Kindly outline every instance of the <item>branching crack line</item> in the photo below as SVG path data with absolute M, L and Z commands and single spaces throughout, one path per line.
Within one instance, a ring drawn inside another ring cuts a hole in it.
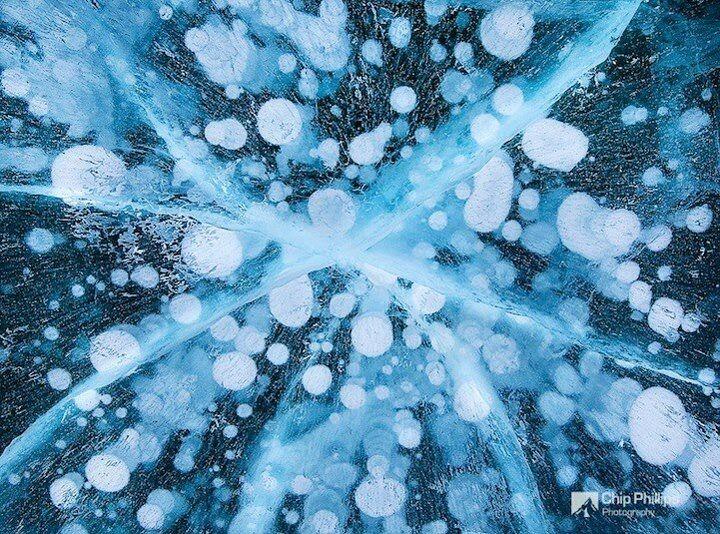
M 532 122 L 547 115 L 554 103 L 584 75 L 607 59 L 638 8 L 641 0 L 622 0 L 614 11 L 587 29 L 542 80 L 537 91 L 527 99 L 521 112 L 503 121 L 494 144 L 478 151 L 467 134 L 469 122 L 487 102 L 468 107 L 456 120 L 435 132 L 433 139 L 404 162 L 381 169 L 377 185 L 362 208 L 368 217 L 344 238 L 324 236 L 305 223 L 284 218 L 251 202 L 232 179 L 236 164 L 224 165 L 211 157 L 197 159 L 189 153 L 181 132 L 156 104 L 145 97 L 152 91 L 127 82 L 130 73 L 147 81 L 145 74 L 132 69 L 132 56 L 113 35 L 97 41 L 113 44 L 113 54 L 121 53 L 123 61 L 111 61 L 107 68 L 127 99 L 137 107 L 177 161 L 187 160 L 193 166 L 195 183 L 223 213 L 189 207 L 173 201 L 146 201 L 113 197 L 68 198 L 47 186 L 1 184 L 0 193 L 30 195 L 64 200 L 76 206 L 85 206 L 112 213 L 137 212 L 159 216 L 186 218 L 225 229 L 259 235 L 296 251 L 289 266 L 285 257 L 271 264 L 257 287 L 231 287 L 207 292 L 202 319 L 190 325 L 172 325 L 155 334 L 141 359 L 111 372 L 92 374 L 47 411 L 7 447 L 0 458 L 0 476 L 6 477 L 26 461 L 61 424 L 72 401 L 90 390 L 106 387 L 132 374 L 198 336 L 220 318 L 266 295 L 270 290 L 309 273 L 337 265 L 364 272 L 369 266 L 426 286 L 453 299 L 500 311 L 514 322 L 530 322 L 550 334 L 608 355 L 621 367 L 638 367 L 695 385 L 703 385 L 691 377 L 694 369 L 663 369 L 650 362 L 638 351 L 622 346 L 623 357 L 599 336 L 575 331 L 544 313 L 502 297 L 483 295 L 440 271 L 432 272 L 423 264 L 383 250 L 381 245 L 424 205 L 472 176 Z M 454 348 L 443 355 L 454 383 L 469 382 L 493 405 L 489 420 L 477 425 L 504 474 L 511 492 L 529 496 L 533 511 L 519 511 L 528 532 L 551 532 L 532 473 L 505 409 L 483 367 L 472 356 L 475 351 L 453 334 Z M 394 300 L 430 338 L 433 325 L 415 312 L 403 290 L 395 284 L 389 288 Z M 445 165 L 437 172 L 428 171 L 426 157 L 431 154 L 446 154 Z M 277 450 L 270 447 L 259 459 L 255 472 L 271 461 L 283 461 Z M 265 524 L 281 502 L 280 495 L 265 502 Z M 324 428 L 320 426 L 302 439 L 309 440 Z M 88 31 L 110 30 L 98 23 Z M 303 448 L 304 440 L 284 447 Z M 362 409 L 350 417 L 362 417 Z M 283 427 L 282 418 L 274 428 Z

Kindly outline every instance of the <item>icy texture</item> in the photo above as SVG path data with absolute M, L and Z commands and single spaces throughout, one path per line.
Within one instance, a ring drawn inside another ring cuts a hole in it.
M 391 1 L 181 0 L 3 0 L 0 5 L 0 291 L 3 453 L 0 457 L 1 532 L 214 532 L 249 533 L 420 532 L 713 532 L 720 512 L 720 394 L 714 365 L 720 361 L 718 187 L 719 6 L 708 0 L 459 0 Z M 661 494 L 665 502 L 644 517 L 571 516 L 572 491 Z

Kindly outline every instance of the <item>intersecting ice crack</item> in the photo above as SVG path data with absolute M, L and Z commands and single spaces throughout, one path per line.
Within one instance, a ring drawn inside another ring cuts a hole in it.
M 281 271 L 261 288 L 246 296 L 226 297 L 230 304 L 221 304 L 206 320 L 181 329 L 185 332 L 170 331 L 167 336 L 172 342 L 160 343 L 145 356 L 144 360 L 104 375 L 100 373 L 79 385 L 61 402 L 61 406 L 89 390 L 108 385 L 136 370 L 141 364 L 152 361 L 201 332 L 222 316 L 266 294 L 268 290 L 283 284 L 299 275 L 322 269 L 341 262 L 353 266 L 373 263 L 364 257 L 364 253 L 400 227 L 404 221 L 425 201 L 441 194 L 479 170 L 503 144 L 513 138 L 531 122 L 545 115 L 553 103 L 585 73 L 606 59 L 618 38 L 631 19 L 641 2 L 637 1 L 620 2 L 621 8 L 586 31 L 586 37 L 579 38 L 571 50 L 542 84 L 536 95 L 525 103 L 525 110 L 503 124 L 495 147 L 475 155 L 469 160 L 455 157 L 441 176 L 428 175 L 408 194 L 403 193 L 409 174 L 415 173 L 422 164 L 422 156 L 416 156 L 394 168 L 389 168 L 389 183 L 383 182 L 382 196 L 389 191 L 395 196 L 386 202 L 374 204 L 372 195 L 367 205 L 375 207 L 392 206 L 404 199 L 406 203 L 370 220 L 349 238 L 329 238 L 318 234 L 314 228 L 298 223 L 285 224 L 281 221 L 249 216 L 237 219 L 200 209 L 188 209 L 160 203 L 142 202 L 110 197 L 73 198 L 75 203 L 113 212 L 128 209 L 159 215 L 183 216 L 232 230 L 261 233 L 277 242 L 310 250 L 310 255 L 291 269 Z M 186 158 L 186 152 L 172 126 L 164 123 L 158 116 L 163 114 L 144 99 L 136 84 L 127 86 L 128 72 L 120 70 L 116 64 L 129 65 L 129 58 L 114 62 L 110 69 L 130 100 L 142 109 L 155 131 L 165 142 L 172 156 L 177 159 Z M 227 187 L 229 173 L 212 160 L 207 158 L 203 161 L 194 161 L 201 173 L 197 180 L 213 200 L 224 208 L 228 205 L 220 200 L 231 194 Z M 472 107 L 446 128 L 447 132 L 438 132 L 419 154 L 436 153 L 448 146 L 444 136 L 457 135 L 476 112 Z M 62 197 L 51 188 L 1 185 L 0 191 Z M 453 292 L 453 286 L 433 284 L 432 288 L 442 292 Z M 110 39 L 114 55 L 123 50 L 116 39 Z M 451 142 L 453 148 L 461 147 L 458 153 L 473 152 L 462 144 Z M 384 257 L 384 269 L 401 259 Z M 240 203 L 232 211 L 238 214 L 249 207 Z M 3 473 L 13 464 L 3 458 Z M 543 320 L 532 315 L 521 315 L 532 320 Z M 507 307 L 502 302 L 490 304 L 490 306 Z M 3 454 L 12 460 L 12 449 Z M 549 326 L 557 333 L 562 327 Z M 151 96 L 151 88 L 141 92 Z
M 477 348 L 417 312 L 409 290 L 394 281 L 400 278 L 465 304 L 477 316 L 501 313 L 508 322 L 544 336 L 598 351 L 623 368 L 639 368 L 702 388 L 707 383 L 695 378 L 699 372 L 686 362 L 650 358 L 639 347 L 609 339 L 585 325 L 572 325 L 551 315 L 511 290 L 496 296 L 482 292 L 448 270 L 433 269 L 430 263 L 393 249 L 392 240 L 401 237 L 409 221 L 431 201 L 438 200 L 453 187 L 472 178 L 532 123 L 547 116 L 554 104 L 585 75 L 607 59 L 641 4 L 641 0 L 616 0 L 611 9 L 562 49 L 553 65 L 542 70 L 517 113 L 500 119 L 494 141 L 480 148 L 469 133 L 473 119 L 488 107 L 488 99 L 466 106 L 404 160 L 381 167 L 377 179 L 358 200 L 358 223 L 348 234 L 329 236 L 301 219 L 265 210 L 233 177 L 236 167 L 208 154 L 198 157 L 190 148 L 166 96 L 177 90 L 154 72 L 136 69 L 130 46 L 100 19 L 86 18 L 85 32 L 102 44 L 108 71 L 126 101 L 136 109 L 164 144 L 172 161 L 188 166 L 188 173 L 205 198 L 199 203 L 172 197 L 144 199 L 122 194 L 69 194 L 52 186 L 0 184 L 0 193 L 46 197 L 110 213 L 166 217 L 199 222 L 221 229 L 252 234 L 281 246 L 280 258 L 256 278 L 225 287 L 212 287 L 203 297 L 203 308 L 194 322 L 179 321 L 156 333 L 140 358 L 108 370 L 99 370 L 76 386 L 11 443 L 0 458 L 0 474 L 4 479 L 21 467 L 61 425 L 70 403 L 90 391 L 106 387 L 165 357 L 227 315 L 308 274 L 332 268 L 361 274 L 385 287 L 400 311 L 409 317 L 442 357 L 455 389 L 456 410 L 477 427 L 514 496 L 523 496 L 512 502 L 528 533 L 552 531 L 536 482 L 505 407 L 487 371 L 477 358 Z M 291 462 L 319 463 L 314 444 L 331 430 L 352 444 L 362 440 L 353 429 L 353 422 L 371 409 L 370 405 L 331 420 L 328 416 L 303 435 L 285 441 L 284 432 L 293 422 L 290 393 L 295 387 L 288 387 L 280 402 L 275 419 L 258 438 L 252 466 L 246 478 L 249 488 L 260 487 L 269 468 L 292 473 L 298 467 Z M 288 488 L 280 482 L 265 492 L 249 491 L 241 496 L 240 508 L 230 526 L 230 532 L 270 531 Z M 478 416 L 477 395 L 488 412 Z M 275 29 L 293 39 L 293 29 Z M 292 385 L 301 381 L 298 373 Z
M 519 112 L 502 119 L 496 141 L 478 151 L 472 145 L 473 141 L 468 136 L 460 137 L 460 133 L 469 129 L 470 119 L 478 114 L 486 105 L 484 101 L 474 106 L 452 121 L 441 131 L 435 133 L 433 142 L 425 145 L 410 158 L 380 174 L 381 196 L 391 196 L 365 205 L 386 209 L 401 202 L 400 206 L 378 215 L 379 223 L 371 219 L 365 226 L 357 230 L 358 241 L 368 248 L 399 228 L 405 220 L 426 201 L 437 197 L 477 173 L 497 152 L 502 146 L 524 130 L 526 126 L 547 114 L 554 103 L 586 73 L 605 61 L 640 5 L 640 1 L 619 2 L 616 9 L 589 28 L 572 43 L 569 50 L 565 50 L 557 65 L 539 81 L 536 92 L 526 99 Z M 439 153 L 443 155 L 444 164 L 440 171 L 429 173 L 425 172 L 427 156 Z
M 377 204 L 371 194 L 366 204 L 373 207 L 392 206 L 405 199 L 404 204 L 372 218 L 347 238 L 327 237 L 321 235 L 312 227 L 298 223 L 287 223 L 268 213 L 248 213 L 247 200 L 241 198 L 235 207 L 246 213 L 239 219 L 209 211 L 109 197 L 73 198 L 75 203 L 109 211 L 136 210 L 152 214 L 188 217 L 223 228 L 261 234 L 280 243 L 309 250 L 314 258 L 310 259 L 318 270 L 352 258 L 350 266 L 373 262 L 363 258 L 363 254 L 399 228 L 423 202 L 440 195 L 477 172 L 503 145 L 514 137 L 530 123 L 546 114 L 552 104 L 584 74 L 605 60 L 639 6 L 639 0 L 619 3 L 620 8 L 590 28 L 573 44 L 572 48 L 539 86 L 537 93 L 524 104 L 524 110 L 504 122 L 495 146 L 471 157 L 449 157 L 450 165 L 441 175 L 426 175 L 409 193 L 403 193 L 409 175 L 420 173 L 424 154 L 445 153 L 448 145 L 460 153 L 473 153 L 472 149 L 452 138 L 467 128 L 468 119 L 478 112 L 472 107 L 440 132 L 410 159 L 381 173 L 382 195 L 394 190 L 393 197 Z M 143 109 L 150 123 L 167 145 L 173 158 L 181 159 L 187 155 L 172 127 L 161 122 L 139 94 L 135 85 L 124 88 L 130 99 Z M 202 174 L 198 180 L 215 200 L 226 197 L 229 193 L 226 188 L 228 173 L 210 158 L 196 163 Z M 512 303 L 482 302 L 487 305 L 499 307 L 535 321 L 554 332 L 580 339 L 556 322 L 548 324 L 549 320 L 527 310 L 520 310 Z M 0 192 L 13 192 L 62 197 L 50 188 L 0 185 Z M 699 385 L 686 370 L 676 372 L 658 370 Z M 453 287 L 437 283 L 428 285 L 441 292 L 453 292 Z M 112 70 L 117 80 L 126 85 L 127 73 Z M 629 365 L 638 364 L 653 369 L 640 354 Z M 384 268 L 405 260 L 391 257 L 384 260 Z M 287 276 L 282 276 L 268 285 L 268 289 L 287 281 Z M 217 317 L 227 313 L 224 307 Z M 214 176 L 222 177 L 218 183 Z M 449 144 L 445 137 L 453 139 Z M 388 180 L 382 181 L 387 174 Z
M 470 108 L 439 132 L 409 159 L 380 173 L 381 195 L 395 195 L 379 203 L 371 194 L 364 204 L 371 207 L 394 206 L 400 201 L 404 203 L 369 220 L 348 238 L 328 238 L 317 234 L 314 228 L 297 223 L 290 225 L 267 213 L 249 214 L 237 219 L 208 212 L 118 200 L 97 198 L 83 199 L 87 204 L 100 209 L 139 209 L 153 214 L 185 216 L 223 228 L 261 234 L 280 243 L 309 250 L 318 257 L 317 262 L 324 267 L 352 258 L 354 263 L 372 263 L 362 259 L 363 253 L 397 230 L 423 202 L 440 195 L 477 172 L 503 146 L 533 121 L 546 115 L 552 104 L 584 74 L 605 60 L 639 6 L 639 1 L 623 1 L 612 15 L 605 17 L 578 37 L 555 68 L 543 80 L 535 94 L 525 102 L 523 110 L 504 121 L 495 145 L 469 158 L 453 154 L 473 154 L 473 149 L 455 139 L 467 128 L 468 118 L 474 116 L 483 104 Z M 578 335 L 566 331 L 566 327 L 533 311 L 519 309 L 518 304 L 498 302 L 490 304 L 539 322 L 554 332 L 579 339 Z M 171 128 L 159 121 L 146 103 L 141 103 L 152 125 L 169 146 L 174 157 L 181 158 L 186 155 Z M 226 175 L 213 160 L 197 162 L 202 172 L 200 180 L 216 198 L 222 198 L 229 192 L 215 183 L 206 183 L 206 177 Z M 450 163 L 439 177 L 436 173 L 422 177 L 425 154 L 447 153 L 449 148 L 455 150 L 446 158 Z M 629 352 L 634 354 L 629 363 L 616 354 L 612 356 L 627 365 L 640 365 L 653 370 L 636 348 Z M 690 378 L 692 370 L 657 370 L 699 385 L 697 380 Z M 27 188 L 23 191 L 52 195 L 52 190 Z M 430 284 L 436 291 L 447 292 L 452 290 L 445 285 Z M 388 258 L 385 266 L 404 260 L 397 258 Z M 136 101 L 136 88 L 131 87 L 126 89 Z M 410 192 L 404 193 L 407 183 L 416 183 Z M 22 187 L 5 187 L 5 191 L 22 191 Z M 408 181 L 408 175 L 417 176 L 413 182 Z M 126 76 L 116 75 L 117 80 L 125 80 Z M 248 205 L 238 204 L 246 212 Z

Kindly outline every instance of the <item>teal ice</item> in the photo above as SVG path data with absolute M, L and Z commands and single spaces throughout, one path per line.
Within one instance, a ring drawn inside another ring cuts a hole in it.
M 374 533 L 713 532 L 720 516 L 720 387 L 715 370 L 720 360 L 720 155 L 720 3 L 707 0 L 1 0 L 0 5 L 0 505 L 0 533 Z M 622 501 L 638 494 L 654 496 L 652 503 Z

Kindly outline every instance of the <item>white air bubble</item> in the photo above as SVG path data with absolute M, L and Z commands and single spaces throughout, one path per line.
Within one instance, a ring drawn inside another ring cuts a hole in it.
M 478 115 L 474 118 L 471 124 L 471 135 L 477 144 L 482 146 L 487 145 L 496 139 L 500 127 L 500 123 L 493 115 L 486 113 Z
M 212 369 L 212 373 L 214 380 L 224 388 L 235 391 L 245 389 L 253 383 L 257 375 L 257 366 L 254 360 L 250 357 L 239 352 L 231 352 L 222 355 L 217 358 L 213 364 Z
M 35 228 L 25 235 L 25 242 L 32 251 L 41 254 L 49 252 L 54 245 L 54 239 L 52 233 L 45 229 Z
M 683 451 L 688 441 L 689 429 L 687 423 L 687 414 L 679 398 L 673 392 L 661 387 L 651 387 L 640 394 L 635 400 L 630 410 L 628 421 L 631 441 L 638 455 L 647 462 L 654 465 L 664 465 L 676 459 Z
M 322 233 L 330 235 L 341 235 L 346 233 L 351 229 L 355 222 L 356 210 L 352 197 L 343 191 L 329 188 L 315 191 L 308 200 L 308 211 L 314 226 L 318 228 Z
M 273 316 L 280 323 L 288 327 L 297 328 L 305 324 L 311 316 L 314 299 L 311 281 L 307 275 L 304 275 L 280 287 L 273 289 L 269 295 L 269 302 L 270 310 Z
M 194 273 L 211 278 L 223 278 L 233 273 L 239 267 L 243 260 L 243 250 L 242 243 L 238 234 L 234 232 L 204 224 L 191 228 L 184 237 L 181 246 L 181 255 L 183 260 Z
M 647 232 L 645 238 L 646 245 L 648 249 L 654 252 L 658 252 L 663 250 L 668 247 L 672 239 L 672 231 L 667 225 L 657 225 L 650 228 Z
M 394 88 L 390 96 L 390 102 L 391 106 L 397 113 L 406 114 L 410 112 L 415 108 L 417 101 L 417 97 L 415 91 L 410 87 L 404 86 Z
M 345 384 L 340 390 L 340 400 L 345 407 L 351 410 L 357 409 L 363 406 L 366 401 L 366 392 L 362 387 L 356 384 Z
M 47 377 L 48 383 L 52 389 L 56 390 L 63 391 L 68 389 L 72 382 L 72 378 L 70 374 L 67 370 L 59 368 L 54 368 L 47 373 Z
M 125 163 L 114 154 L 105 148 L 93 145 L 79 145 L 68 149 L 58 155 L 52 163 L 51 172 L 52 185 L 57 191 L 59 195 L 67 199 L 75 197 L 98 196 L 108 196 L 116 192 L 121 185 L 126 169 Z
M 312 395 L 320 395 L 326 392 L 329 388 L 332 382 L 332 374 L 330 370 L 327 366 L 320 364 L 309 367 L 303 374 L 302 379 L 302 383 L 305 390 Z
M 363 133 L 352 139 L 348 147 L 350 157 L 357 165 L 372 165 L 379 162 L 383 158 L 386 143 L 388 142 L 392 134 L 392 127 L 387 123 L 381 123 L 378 127 L 369 132 Z
M 361 512 L 371 517 L 388 517 L 398 512 L 404 503 L 406 495 L 406 490 L 404 485 L 400 482 L 392 478 L 368 476 L 355 490 L 355 502 Z
M 690 209 L 688 212 L 685 220 L 688 230 L 695 233 L 704 233 L 710 226 L 713 219 L 713 213 L 709 206 L 707 204 Z
M 73 480 L 67 477 L 63 477 L 53 481 L 50 486 L 49 491 L 52 503 L 59 509 L 65 509 L 72 508 L 77 502 L 79 495 L 79 487 Z
M 519 3 L 510 3 L 496 8 L 484 17 L 480 26 L 480 36 L 483 47 L 491 54 L 506 61 L 510 61 L 516 59 L 526 52 L 530 46 L 533 35 L 534 19 L 528 7 Z
M 210 144 L 220 146 L 228 150 L 238 150 L 244 146 L 247 140 L 247 132 L 244 126 L 235 119 L 231 118 L 218 121 L 213 121 L 207 124 L 204 131 L 205 137 Z
M 111 454 L 99 454 L 90 458 L 85 467 L 85 475 L 89 483 L 100 491 L 109 492 L 117 492 L 122 490 L 129 483 L 130 477 L 130 472 L 124 461 L 117 457 Z
M 700 108 L 694 107 L 683 112 L 679 120 L 679 127 L 682 132 L 689 135 L 695 135 L 705 128 L 710 124 L 710 116 Z
M 360 354 L 369 357 L 376 357 L 385 353 L 391 347 L 393 340 L 393 336 L 392 325 L 388 317 L 382 314 L 370 313 L 361 316 L 355 319 L 351 331 L 351 338 L 353 346 Z
M 191 324 L 197 322 L 201 315 L 202 311 L 202 303 L 196 296 L 189 294 L 182 294 L 175 297 L 170 301 L 169 308 L 169 312 L 172 318 L 179 323 L 184 324 Z
M 523 190 L 520 194 L 518 198 L 518 203 L 520 207 L 526 210 L 531 211 L 535 210 L 538 206 L 540 201 L 540 197 L 539 192 L 535 189 L 528 188 Z
M 605 224 L 603 229 L 605 238 L 613 245 L 622 249 L 628 249 L 639 236 L 641 228 L 640 222 L 637 216 L 631 211 L 624 209 L 619 209 L 611 212 L 605 220 Z
M 137 267 L 131 272 L 130 277 L 131 280 L 140 286 L 147 289 L 151 289 L 157 286 L 160 280 L 158 272 L 150 265 L 143 265 Z
M 91 389 L 83 392 L 77 395 L 74 399 L 74 403 L 80 410 L 85 411 L 91 411 L 99 405 L 100 401 L 100 397 L 99 393 L 95 390 Z
M 106 372 L 114 370 L 139 360 L 142 353 L 141 348 L 136 338 L 126 330 L 114 329 L 102 333 L 91 339 L 90 344 L 89 358 L 92 364 L 98 372 Z
M 442 309 L 445 303 L 445 296 L 437 292 L 432 289 L 422 285 L 414 283 L 411 290 L 411 296 L 413 303 L 419 312 L 423 314 L 432 314 Z
M 513 169 L 503 158 L 494 157 L 475 175 L 473 192 L 466 202 L 463 213 L 465 222 L 469 228 L 479 232 L 490 232 L 498 229 L 510 212 L 512 200 L 513 176 Z
M 491 102 L 494 110 L 501 115 L 511 116 L 518 112 L 524 103 L 524 96 L 522 90 L 514 84 L 505 84 L 498 87 L 493 93 Z
M 267 348 L 266 355 L 267 359 L 274 365 L 282 365 L 288 361 L 289 357 L 289 350 L 287 346 L 281 343 L 274 343 Z
M 165 515 L 162 509 L 158 505 L 146 503 L 138 509 L 136 516 L 139 524 L 143 529 L 150 530 L 158 530 L 162 528 Z
M 397 48 L 404 48 L 409 44 L 412 34 L 412 25 L 409 19 L 403 17 L 393 18 L 389 27 L 388 36 L 390 41 L 393 46 Z
M 275 145 L 284 145 L 295 141 L 299 136 L 302 130 L 302 118 L 296 105 L 287 99 L 277 98 L 268 101 L 263 104 L 258 112 L 257 119 L 257 124 L 258 130 L 262 138 L 269 143 Z
M 210 328 L 210 332 L 214 339 L 224 342 L 228 342 L 233 340 L 237 336 L 239 329 L 237 321 L 232 316 L 225 316 L 213 324 Z
M 676 300 L 664 297 L 661 297 L 656 300 L 650 309 L 647 320 L 649 325 L 652 330 L 666 337 L 676 332 L 682 323 L 684 313 L 681 304 Z
M 526 155 L 532 160 L 551 169 L 567 172 L 571 170 L 587 155 L 589 143 L 587 137 L 578 129 L 568 124 L 552 119 L 542 119 L 529 125 L 522 136 L 522 148 Z
M 679 508 L 685 505 L 692 495 L 692 491 L 689 485 L 683 481 L 669 483 L 663 490 L 662 495 L 664 503 L 670 507 Z
M 702 496 L 714 498 L 720 496 L 720 471 L 717 469 L 720 464 L 720 443 L 717 439 L 707 444 L 703 449 L 691 462 L 688 471 L 688 478 L 695 492 Z

